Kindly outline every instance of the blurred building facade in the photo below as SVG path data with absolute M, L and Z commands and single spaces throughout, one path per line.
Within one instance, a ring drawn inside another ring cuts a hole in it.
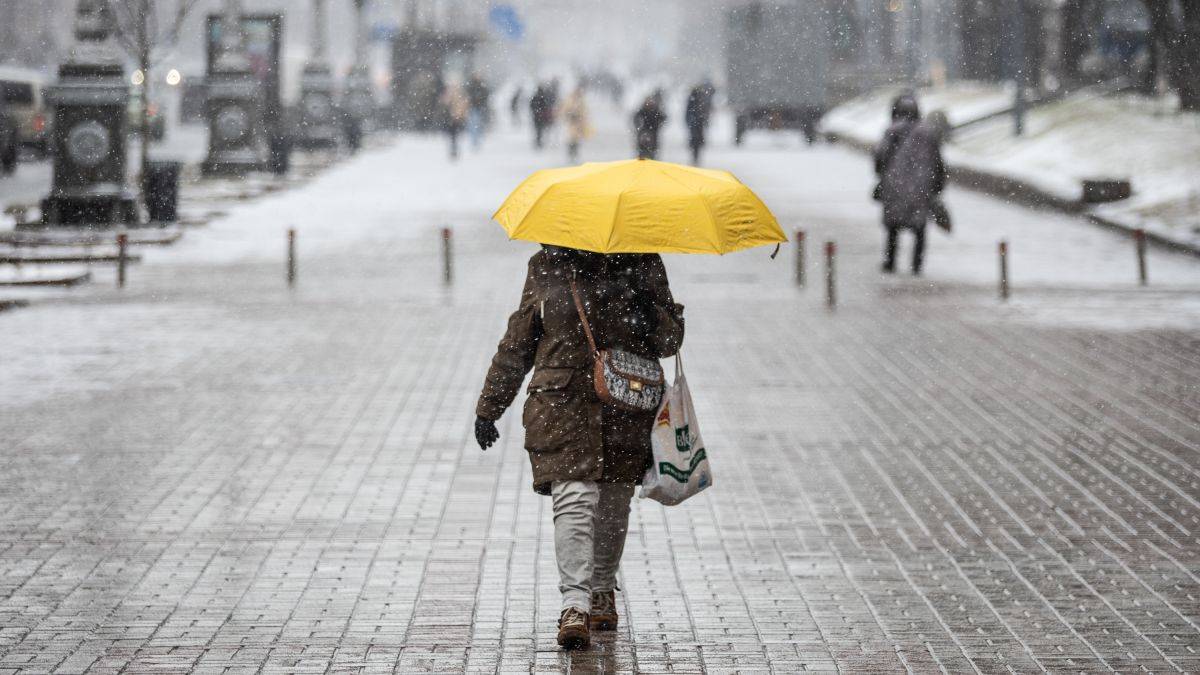
M 0 64 L 21 66 L 51 72 L 71 43 L 72 18 L 75 4 L 74 0 L 0 0 Z

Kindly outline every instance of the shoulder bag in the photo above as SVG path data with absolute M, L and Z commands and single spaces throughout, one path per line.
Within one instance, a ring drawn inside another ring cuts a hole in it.
M 575 280 L 571 278 L 570 285 L 575 305 L 594 359 L 594 384 L 597 396 L 603 402 L 631 412 L 653 412 L 657 410 L 661 402 L 665 388 L 665 379 L 663 370 L 659 361 L 617 349 L 598 349 Z

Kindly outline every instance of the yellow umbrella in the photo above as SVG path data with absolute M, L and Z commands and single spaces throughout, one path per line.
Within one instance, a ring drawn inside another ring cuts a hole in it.
M 696 168 L 650 160 L 628 160 L 538 171 L 518 186 L 493 216 L 512 238 L 602 253 L 727 253 L 757 246 L 787 241 L 777 221 L 760 199 L 729 172 Z

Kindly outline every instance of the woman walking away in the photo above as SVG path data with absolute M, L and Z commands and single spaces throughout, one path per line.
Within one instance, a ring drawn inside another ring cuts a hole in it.
M 535 149 L 541 149 L 544 144 L 544 136 L 553 119 L 553 105 L 549 91 L 548 86 L 543 84 L 538 86 L 530 99 L 529 105 L 535 133 L 534 144 Z
M 702 151 L 706 143 L 705 137 L 711 113 L 713 98 L 715 90 L 710 82 L 705 82 L 696 86 L 690 91 L 685 108 L 685 120 L 689 135 L 689 147 L 691 151 L 693 165 L 699 166 Z
M 647 358 L 665 358 L 678 353 L 684 335 L 683 307 L 674 302 L 661 258 L 655 254 L 600 254 L 547 245 L 531 258 L 519 307 L 509 318 L 507 331 L 498 346 L 477 405 L 476 439 L 483 450 L 499 439 L 495 423 L 513 401 L 529 369 L 534 369 L 522 418 L 535 492 L 552 497 L 555 547 L 563 604 L 558 626 L 558 644 L 567 649 L 587 648 L 592 630 L 615 630 L 618 622 L 614 591 L 627 531 L 631 496 L 651 462 L 650 434 L 655 412 L 628 412 L 600 402 L 593 383 L 593 354 L 584 331 L 580 312 L 586 317 L 599 349 L 619 348 Z
M 568 155 L 571 163 L 577 162 L 582 141 L 590 135 L 590 125 L 587 105 L 583 88 L 578 86 L 567 98 L 563 103 L 560 113 L 567 126 L 568 146 Z
M 633 118 L 637 155 L 641 159 L 656 159 L 658 151 L 660 130 L 667 120 L 667 116 L 662 108 L 662 100 L 661 91 L 646 98 L 641 106 L 635 114 Z
M 902 93 L 893 100 L 891 114 L 891 124 L 874 151 L 874 166 L 878 181 L 873 194 L 873 199 L 882 202 L 884 198 L 884 180 L 887 170 L 900 146 L 911 130 L 918 122 L 920 118 L 918 103 L 914 95 L 910 93 Z M 889 221 L 885 207 L 883 224 L 886 232 L 886 240 L 882 270 L 886 273 L 894 273 L 894 258 L 900 224 Z
M 911 267 L 912 273 L 919 276 L 922 272 L 926 226 L 940 205 L 940 196 L 946 184 L 947 174 L 941 153 L 941 143 L 950 126 L 943 113 L 935 112 L 926 119 L 913 125 L 906 134 L 883 171 L 882 185 L 883 218 L 887 231 L 887 238 L 883 268 L 885 272 L 893 272 L 899 231 L 905 229 L 912 231 L 914 238 Z

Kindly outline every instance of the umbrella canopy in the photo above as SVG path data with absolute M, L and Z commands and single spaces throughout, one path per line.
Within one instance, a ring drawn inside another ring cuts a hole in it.
M 513 238 L 601 253 L 727 253 L 761 245 L 783 243 L 787 239 L 776 220 L 760 199 L 731 173 L 650 160 L 627 160 L 539 171 L 519 185 L 493 216 Z

